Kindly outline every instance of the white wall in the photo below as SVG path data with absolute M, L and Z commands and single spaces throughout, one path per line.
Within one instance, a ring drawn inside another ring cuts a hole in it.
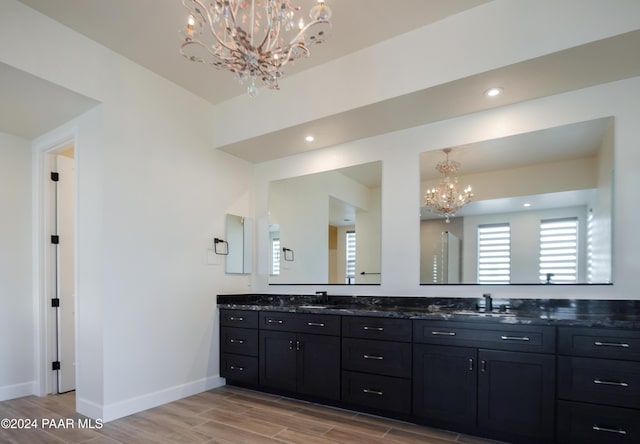
M 29 141 L 0 132 L 0 234 L 0 276 L 0 341 L 0 401 L 33 393 L 35 377 L 35 321 L 32 294 L 31 215 L 31 153 Z
M 219 293 L 249 290 L 247 276 L 225 276 L 223 265 L 207 266 L 206 253 L 214 237 L 224 237 L 224 213 L 252 216 L 252 165 L 210 148 L 210 104 L 61 25 L 12 0 L 0 4 L 0 61 L 101 101 L 101 105 L 71 123 L 33 141 L 37 154 L 71 133 L 75 138 L 77 161 L 77 288 L 78 348 L 77 401 L 79 412 L 108 420 L 207 389 L 220 383 L 215 296 Z M 11 354 L 16 366 L 33 368 L 33 359 Z M 32 223 L 27 213 L 17 223 L 29 227 Z
M 612 242 L 612 216 L 613 212 L 611 195 L 614 191 L 612 187 L 614 175 L 615 144 L 614 137 L 614 129 L 615 123 L 612 122 L 606 133 L 598 154 L 599 158 L 597 176 L 598 185 L 596 195 L 591 207 L 589 226 L 590 232 L 589 240 L 590 254 L 590 270 L 591 274 L 587 279 L 592 282 L 607 282 L 611 281 L 613 253 L 611 248 Z
M 640 185 L 640 153 L 636 148 L 640 130 L 636 123 L 640 110 L 640 103 L 635 99 L 640 91 L 640 77 L 637 77 L 491 110 L 354 142 L 261 164 L 256 167 L 256 219 L 266 218 L 267 208 L 266 189 L 269 181 L 285 177 L 338 168 L 379 160 L 383 162 L 382 211 L 382 286 L 358 287 L 358 294 L 386 295 L 459 296 L 477 297 L 487 290 L 500 297 L 584 298 L 610 298 L 637 299 L 635 277 L 640 270 L 640 242 L 635 223 L 640 214 L 637 206 L 627 204 L 636 200 L 635 191 Z M 419 228 L 420 182 L 418 160 L 421 152 L 524 133 L 609 116 L 615 117 L 615 153 L 614 246 L 613 286 L 523 286 L 503 287 L 451 286 L 419 286 L 420 249 Z M 269 286 L 258 261 L 257 291 L 282 292 L 283 288 Z M 258 259 L 264 262 L 266 251 L 262 245 L 267 232 L 258 225 Z M 286 292 L 311 293 L 317 288 L 287 286 Z M 331 287 L 332 294 L 349 294 L 353 291 L 348 287 Z

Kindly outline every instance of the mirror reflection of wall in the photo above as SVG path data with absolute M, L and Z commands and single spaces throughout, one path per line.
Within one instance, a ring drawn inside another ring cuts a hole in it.
M 380 284 L 381 212 L 381 161 L 367 164 L 270 182 L 269 191 L 269 221 L 272 246 L 269 284 Z M 284 247 L 295 252 L 294 261 L 284 261 L 281 255 Z M 277 241 L 280 259 L 274 246 Z
M 460 283 L 516 284 L 611 283 L 612 234 L 611 230 L 614 135 L 613 118 L 603 118 L 585 122 L 452 148 L 449 158 L 460 163 L 460 169 L 455 174 L 462 189 L 468 185 L 473 186 L 474 200 L 463 206 L 447 224 L 444 217 L 421 207 L 421 284 L 438 284 L 455 283 L 457 273 L 447 273 L 451 267 L 459 267 Z M 423 206 L 425 192 L 435 187 L 442 177 L 434 167 L 445 158 L 440 149 L 421 154 L 421 197 Z M 447 231 L 461 242 L 460 261 L 451 263 L 450 248 L 446 246 Z
M 231 274 L 248 274 L 252 273 L 252 246 L 253 242 L 252 237 L 253 225 L 251 219 L 231 214 L 226 214 L 226 241 L 228 245 L 228 254 L 225 256 L 226 260 L 226 273 Z

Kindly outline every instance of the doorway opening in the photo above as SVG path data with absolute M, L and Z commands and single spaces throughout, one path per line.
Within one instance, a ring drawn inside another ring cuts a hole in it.
M 43 183 L 45 192 L 42 201 L 42 213 L 44 217 L 44 227 L 43 239 L 45 268 L 44 279 L 44 301 L 46 348 L 45 352 L 47 368 L 46 385 L 46 393 L 60 394 L 76 390 L 76 344 L 75 257 L 75 207 L 76 197 L 75 174 L 75 150 L 73 142 L 68 142 L 44 153 Z

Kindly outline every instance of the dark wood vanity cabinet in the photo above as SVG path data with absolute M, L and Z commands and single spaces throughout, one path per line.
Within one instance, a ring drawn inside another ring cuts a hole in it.
M 342 321 L 342 401 L 349 404 L 354 404 L 370 409 L 410 415 L 411 409 L 411 380 L 412 358 L 411 340 L 412 336 L 411 321 L 407 319 L 394 319 L 369 317 L 345 316 Z
M 475 430 L 500 438 L 520 442 L 552 442 L 554 437 L 555 397 L 555 358 L 553 346 L 555 342 L 555 327 L 549 327 L 494 324 L 481 324 L 429 321 L 414 321 L 413 414 L 439 425 Z M 531 350 L 543 350 L 551 353 L 532 353 Z
M 413 319 L 314 313 L 220 309 L 220 374 L 232 383 L 331 404 L 515 443 L 551 443 L 574 444 L 640 443 L 640 333 L 637 329 L 554 326 L 485 321 Z
M 220 361 L 220 374 L 229 380 L 251 384 L 258 384 L 258 355 L 259 351 L 258 336 L 258 312 L 245 310 L 220 310 L 220 346 L 221 352 Z
M 594 328 L 558 327 L 558 396 L 559 400 L 558 441 L 562 443 L 640 443 L 640 332 L 632 330 Z
M 336 400 L 340 398 L 340 316 L 267 312 L 260 312 L 259 355 L 259 381 L 262 386 L 315 397 Z

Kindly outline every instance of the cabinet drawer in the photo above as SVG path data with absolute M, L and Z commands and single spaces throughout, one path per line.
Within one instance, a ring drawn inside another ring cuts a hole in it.
M 258 358 L 254 357 L 237 355 L 227 353 L 223 353 L 220 366 L 220 375 L 231 381 L 235 381 L 253 384 L 258 384 Z
M 400 413 L 410 413 L 411 403 L 411 385 L 410 380 L 378 375 L 373 375 L 343 371 L 342 376 L 342 402 L 364 406 L 370 408 Z
M 558 343 L 559 353 L 568 355 L 594 357 L 628 360 L 635 360 L 640 361 L 640 331 L 609 329 L 587 328 L 572 328 L 560 327 L 558 330 Z
M 453 345 L 515 351 L 526 351 L 540 353 L 555 353 L 555 327 L 524 325 L 508 325 L 496 323 L 495 324 L 463 323 L 451 321 L 437 321 L 413 320 L 414 342 L 441 345 Z
M 342 365 L 344 369 L 348 370 L 399 377 L 411 377 L 411 370 L 412 366 L 411 355 L 411 344 L 394 342 L 359 339 L 343 338 L 342 343 Z
M 259 348 L 258 337 L 258 329 L 248 329 L 232 327 L 222 327 L 220 336 L 221 348 L 222 352 L 246 355 L 257 356 Z
M 559 406 L 558 429 L 558 441 L 563 444 L 603 444 L 626 443 L 640 443 L 640 411 L 628 409 L 560 401 Z
M 384 340 L 403 342 L 411 342 L 412 336 L 412 327 L 411 320 L 407 319 L 396 319 L 369 317 L 360 317 L 344 316 L 342 319 L 342 333 L 343 337 Z
M 340 316 L 334 315 L 311 314 L 295 313 L 267 312 L 260 312 L 259 316 L 261 329 L 270 330 L 309 333 L 325 335 L 340 335 Z
M 232 310 L 222 309 L 220 312 L 220 324 L 223 326 L 247 328 L 258 328 L 258 311 L 244 310 Z
M 558 392 L 560 398 L 570 400 L 605 404 L 625 407 L 640 408 L 640 363 L 635 362 L 559 356 L 558 375 L 559 379 Z

